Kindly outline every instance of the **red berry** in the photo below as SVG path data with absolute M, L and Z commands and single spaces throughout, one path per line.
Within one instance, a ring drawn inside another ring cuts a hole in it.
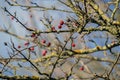
M 11 16 L 11 20 L 14 20 L 14 16 Z
M 64 21 L 62 20 L 61 19 L 59 24 L 62 25 L 64 24 Z
M 28 46 L 29 44 L 29 42 L 27 42 L 23 45 Z
M 59 24 L 58 29 L 61 29 L 62 27 L 62 25 L 60 25 Z
M 47 47 L 50 47 L 51 43 L 49 42 L 47 45 Z
M 29 48 L 30 51 L 34 51 L 34 46 L 33 46 Z
M 53 27 L 55 26 L 51 27 L 52 31 L 55 31 L 55 27 Z
M 20 44 L 19 46 L 18 44 L 18 48 L 21 48 Z
M 42 44 L 46 43 L 46 40 L 42 40 L 41 43 L 44 43 Z
M 44 50 L 42 52 L 42 56 L 45 56 L 47 52 L 48 51 Z
M 77 45 L 74 43 L 72 43 L 72 47 L 75 47 Z
M 80 69 L 82 72 L 84 70 L 84 66 L 81 66 Z
M 31 36 L 31 37 L 35 37 L 36 36 L 33 32 Z

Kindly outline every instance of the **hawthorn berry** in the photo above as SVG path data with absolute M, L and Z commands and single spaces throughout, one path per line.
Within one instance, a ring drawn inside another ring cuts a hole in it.
M 36 35 L 37 34 L 32 33 L 31 37 L 35 37 Z
M 11 16 L 11 20 L 14 20 L 14 16 Z
M 75 47 L 77 45 L 74 43 L 72 43 L 72 47 Z
M 48 41 L 47 47 L 50 47 L 51 45 L 50 41 L 49 43 Z
M 29 48 L 30 51 L 34 51 L 34 46 L 33 46 Z
M 46 43 L 46 40 L 42 40 L 41 43 L 44 43 L 42 44 Z
M 59 24 L 62 25 L 64 24 L 64 21 L 62 20 L 61 19 Z
M 59 24 L 58 29 L 61 29 L 62 27 L 62 25 L 60 25 Z
M 29 44 L 29 42 L 27 42 L 23 45 L 28 46 Z
M 42 52 L 42 56 L 45 56 L 47 52 L 47 50 L 43 50 Z
M 80 66 L 82 67 L 78 68 L 82 71 L 84 70 L 84 66 Z
M 19 46 L 18 44 L 18 48 L 21 48 L 20 44 Z
M 55 26 L 51 27 L 52 31 L 55 31 L 55 27 L 53 27 Z

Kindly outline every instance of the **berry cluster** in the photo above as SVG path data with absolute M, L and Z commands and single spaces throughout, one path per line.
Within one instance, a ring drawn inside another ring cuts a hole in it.
M 44 40 L 41 40 L 41 44 L 46 45 L 48 47 L 52 46 L 51 45 L 51 42 L 48 42 L 47 44 L 46 40 L 42 39 Z M 43 50 L 42 52 L 42 56 L 45 56 L 47 54 L 47 50 Z
M 41 44 L 46 47 L 50 47 L 51 46 L 51 42 L 48 42 L 44 39 L 43 38 L 40 42 L 40 44 Z M 41 33 L 35 32 L 34 31 L 31 35 L 32 38 L 38 38 L 38 37 L 40 34 Z M 58 27 L 58 29 L 61 29 L 65 23 L 63 20 L 60 20 Z M 43 50 L 42 52 L 42 56 L 45 56 L 47 54 L 47 50 Z M 34 46 L 32 46 L 28 48 L 30 51 L 34 51 L 34 49 L 35 51 Z M 28 47 L 30 43 L 28 42 L 27 42 L 23 44 L 25 45 L 23 46 L 27 46 Z M 51 29 L 52 31 L 56 31 L 56 30 L 54 26 L 52 26 Z M 76 44 L 74 43 L 71 44 L 72 47 L 76 47 Z M 19 50 L 21 47 L 19 44 L 18 46 Z M 31 15 L 30 17 L 32 17 Z
M 64 24 L 64 21 L 62 20 L 60 20 L 58 27 L 58 29 L 61 29 L 63 24 Z
M 42 56 L 45 56 L 47 52 L 47 50 L 43 50 L 42 52 Z
M 41 44 L 47 46 L 45 47 L 50 47 L 51 46 L 51 42 L 48 42 L 47 44 L 46 40 L 42 39 L 44 40 L 41 40 Z
M 27 47 L 31 44 L 29 42 L 25 42 L 24 45 L 26 47 Z M 34 46 L 32 46 L 28 48 L 30 51 L 34 51 Z M 18 45 L 18 49 L 22 48 L 20 47 L 22 46 Z

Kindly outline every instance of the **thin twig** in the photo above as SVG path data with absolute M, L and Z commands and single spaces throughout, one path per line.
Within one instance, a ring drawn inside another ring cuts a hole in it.
M 115 66 L 119 60 L 120 56 L 120 52 L 116 60 L 112 66 L 109 72 L 108 73 L 107 77 L 109 78 L 109 77 L 113 70 Z

